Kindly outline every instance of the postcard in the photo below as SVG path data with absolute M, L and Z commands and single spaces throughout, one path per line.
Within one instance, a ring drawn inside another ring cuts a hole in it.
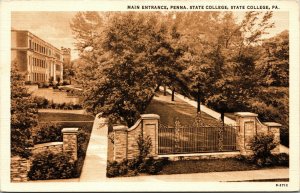
M 1 1 L 1 112 L 1 191 L 25 192 L 140 191 L 299 191 L 299 5 L 294 1 L 186 1 L 131 1 L 127 0 L 63 1 Z

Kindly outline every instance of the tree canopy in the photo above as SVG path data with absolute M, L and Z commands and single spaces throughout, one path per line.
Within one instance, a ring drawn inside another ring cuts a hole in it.
M 288 86 L 288 32 L 267 40 L 262 39 L 263 35 L 275 25 L 270 21 L 273 12 L 252 12 L 245 12 L 244 18 L 239 24 L 235 19 L 234 14 L 230 12 L 170 12 L 166 13 L 158 12 L 100 12 L 81 12 L 76 15 L 71 23 L 71 27 L 77 40 L 76 45 L 84 62 L 79 73 L 79 78 L 84 89 L 85 107 L 96 114 L 100 112 L 110 117 L 114 122 L 118 121 L 131 126 L 145 109 L 151 100 L 159 86 L 166 85 L 187 96 L 195 97 L 201 94 L 201 102 L 219 111 L 259 111 L 252 106 L 250 101 L 263 99 L 257 98 L 263 87 L 270 86 Z
M 30 129 L 37 125 L 37 110 L 36 105 L 25 87 L 25 75 L 18 71 L 15 63 L 13 63 L 11 73 L 11 155 L 18 155 L 22 157 L 26 157 L 30 155 L 30 151 L 29 151 L 28 147 L 32 146 Z
M 86 65 L 82 66 L 83 69 L 80 75 L 81 83 L 85 89 L 84 95 L 86 108 L 96 114 L 100 112 L 108 116 L 114 121 L 118 121 L 130 125 L 134 124 L 140 113 L 144 111 L 159 86 L 164 84 L 173 85 L 178 84 L 183 86 L 180 72 L 184 67 L 176 60 L 180 60 L 181 52 L 180 48 L 173 43 L 176 37 L 175 30 L 170 28 L 164 23 L 159 21 L 157 15 L 152 13 L 142 14 L 134 13 L 108 14 L 100 16 L 96 13 L 78 13 L 71 24 L 71 26 L 78 40 L 77 46 L 80 51 L 82 58 L 85 59 Z M 80 27 L 88 25 L 91 29 L 86 32 Z M 102 20 L 107 22 L 99 27 Z M 87 17 L 92 15 L 96 15 L 94 17 Z

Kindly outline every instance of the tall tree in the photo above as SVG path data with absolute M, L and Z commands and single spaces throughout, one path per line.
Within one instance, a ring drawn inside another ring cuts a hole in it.
M 264 41 L 262 45 L 262 52 L 261 56 L 257 62 L 256 67 L 260 77 L 260 84 L 267 86 L 282 86 L 287 87 L 289 84 L 289 34 L 287 30 L 286 30 L 275 36 L 271 38 Z
M 180 57 L 180 52 L 172 43 L 169 33 L 169 29 L 167 25 L 157 19 L 164 16 L 160 13 L 118 13 L 106 15 L 103 24 L 94 26 L 96 31 L 88 36 L 81 35 L 82 28 L 79 26 L 86 26 L 77 22 L 97 23 L 98 22 L 85 21 L 86 16 L 80 12 L 75 18 L 71 26 L 79 43 L 78 49 L 80 49 L 81 56 L 87 61 L 83 71 L 80 76 L 82 84 L 85 90 L 85 105 L 87 109 L 95 113 L 101 112 L 105 115 L 110 117 L 114 122 L 117 121 L 130 125 L 134 124 L 140 113 L 144 111 L 152 98 L 156 89 L 168 81 L 174 84 L 180 80 L 178 71 L 181 67 L 176 62 L 176 58 Z M 97 34 L 91 42 L 90 35 Z M 100 21 L 98 16 L 95 20 Z
M 11 73 L 11 155 L 18 155 L 22 157 L 28 157 L 30 154 L 28 147 L 32 146 L 31 135 L 31 128 L 37 125 L 37 108 L 31 96 L 28 92 L 25 86 L 25 75 L 18 71 L 17 64 L 13 63 Z

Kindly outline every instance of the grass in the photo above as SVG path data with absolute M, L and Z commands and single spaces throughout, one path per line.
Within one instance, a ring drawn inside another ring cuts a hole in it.
M 164 166 L 162 171 L 158 174 L 176 174 L 195 173 L 201 173 L 214 172 L 235 171 L 257 170 L 259 167 L 253 164 L 246 163 L 238 160 L 234 158 L 228 158 L 224 159 L 220 159 L 198 160 L 187 160 L 171 161 L 168 165 Z
M 59 113 L 39 113 L 39 122 L 54 121 L 61 125 L 61 128 L 70 127 L 72 127 L 79 128 L 78 141 L 78 151 L 77 170 L 78 176 L 76 177 L 79 177 L 82 170 L 89 141 L 93 125 L 94 117 L 90 115 L 75 114 Z M 84 121 L 85 122 L 80 122 L 80 121 Z
M 171 101 L 171 95 L 167 93 L 167 96 L 163 96 L 162 92 L 157 92 L 156 96 L 153 99 L 145 111 L 145 113 L 151 113 L 158 114 L 160 117 L 160 123 L 164 125 L 173 126 L 174 126 L 175 121 L 177 117 L 178 118 L 181 124 L 184 125 L 191 125 L 195 120 L 196 114 L 197 116 L 196 108 L 179 99 L 175 97 L 175 101 Z M 214 125 L 219 124 L 219 121 L 207 114 L 203 112 L 201 112 L 201 117 L 204 124 L 210 124 Z
M 32 95 L 34 96 L 38 96 L 43 97 L 49 100 L 49 101 L 53 101 L 55 103 L 72 103 L 70 102 L 77 104 L 81 102 L 81 99 L 77 96 L 70 96 L 70 94 L 66 92 L 61 91 L 56 89 L 44 88 L 40 88 L 34 91 L 33 91 Z
M 40 112 L 38 118 L 40 122 L 57 121 L 57 122 L 62 121 L 94 121 L 94 117 L 90 115 L 77 114 L 67 113 L 60 113 L 54 112 L 56 113 L 48 112 Z

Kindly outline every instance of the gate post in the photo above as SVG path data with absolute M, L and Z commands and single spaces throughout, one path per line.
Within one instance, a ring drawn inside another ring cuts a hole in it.
M 280 128 L 282 125 L 278 123 L 274 122 L 264 122 L 264 126 L 265 124 L 268 128 L 268 132 L 273 134 L 274 136 L 274 141 L 278 143 L 278 144 L 271 152 L 275 154 L 281 153 L 280 152 Z
M 239 112 L 234 114 L 237 116 L 236 123 L 237 121 L 237 126 L 239 126 L 239 129 L 237 133 L 237 148 L 243 156 L 244 155 L 250 155 L 253 153 L 251 149 L 250 148 L 250 143 L 253 137 L 257 134 L 257 130 L 256 123 L 258 114 L 253 113 L 249 112 Z
M 141 117 L 142 120 L 143 136 L 149 136 L 151 139 L 152 147 L 150 152 L 150 156 L 157 156 L 158 154 L 158 131 L 160 116 L 156 114 L 142 114 Z
M 78 128 L 64 128 L 62 129 L 63 137 L 63 152 L 65 153 L 69 153 L 71 155 L 71 159 L 74 161 L 76 161 L 78 158 L 77 152 L 78 150 L 77 138 L 78 132 Z
M 128 141 L 127 137 L 127 131 L 128 127 L 123 125 L 118 125 L 120 126 L 115 126 L 113 127 L 114 137 L 114 161 L 118 161 L 117 162 L 124 160 L 122 159 L 127 159 L 127 145 Z

